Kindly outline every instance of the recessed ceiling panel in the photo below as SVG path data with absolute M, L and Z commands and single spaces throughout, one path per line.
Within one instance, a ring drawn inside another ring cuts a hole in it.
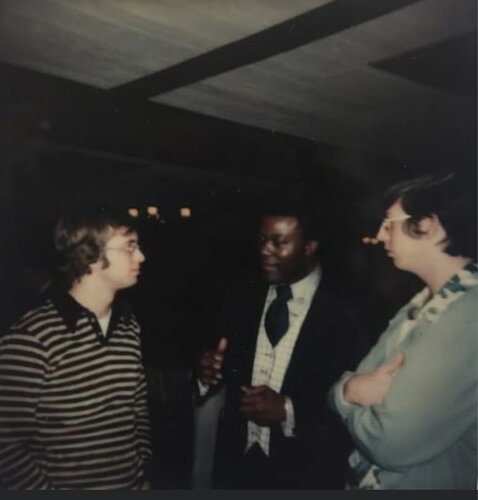
M 199 82 L 156 97 L 154 101 L 250 125 L 308 138 L 316 139 L 338 145 L 383 151 L 431 147 L 434 139 L 427 129 L 433 128 L 437 136 L 459 134 L 459 123 L 466 127 L 471 118 L 469 101 L 401 77 L 386 73 L 370 66 L 371 62 L 434 44 L 471 32 L 476 29 L 476 0 L 427 0 L 378 18 L 289 52 Z
M 461 95 L 476 95 L 477 85 L 477 34 L 477 31 L 426 47 L 411 51 L 393 58 L 380 61 L 372 64 L 375 67 L 411 80 Z

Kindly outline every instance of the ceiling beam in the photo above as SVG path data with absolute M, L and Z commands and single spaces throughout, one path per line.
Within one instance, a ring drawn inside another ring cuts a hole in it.
M 259 32 L 215 49 L 149 75 L 118 86 L 109 91 L 113 93 L 124 94 L 142 99 L 146 99 L 205 79 L 276 55 L 326 37 L 423 0 L 335 0 Z

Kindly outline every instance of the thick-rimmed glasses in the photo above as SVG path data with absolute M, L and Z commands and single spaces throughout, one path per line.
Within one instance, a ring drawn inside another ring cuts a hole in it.
M 379 233 L 382 229 L 383 230 L 388 233 L 390 231 L 393 222 L 403 221 L 408 219 L 411 218 L 411 215 L 405 214 L 402 215 L 394 217 L 385 217 L 382 222 L 379 228 Z
M 119 251 L 131 255 L 136 251 L 140 251 L 141 253 L 141 248 L 139 244 L 137 243 L 131 243 L 126 246 L 122 247 L 104 247 L 104 250 L 112 250 Z

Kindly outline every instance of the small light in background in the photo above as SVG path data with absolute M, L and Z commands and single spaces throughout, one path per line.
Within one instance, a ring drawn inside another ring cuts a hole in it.
M 139 209 L 132 207 L 128 209 L 128 213 L 131 217 L 136 218 L 139 216 Z
M 366 236 L 362 238 L 362 243 L 364 244 L 368 244 L 375 245 L 379 243 L 378 239 L 371 237 Z
M 180 217 L 183 218 L 191 218 L 192 215 L 190 207 L 182 206 L 179 211 L 180 213 Z
M 146 210 L 149 217 L 156 218 L 154 219 L 159 219 L 160 217 L 160 215 L 159 210 L 157 206 L 148 206 Z

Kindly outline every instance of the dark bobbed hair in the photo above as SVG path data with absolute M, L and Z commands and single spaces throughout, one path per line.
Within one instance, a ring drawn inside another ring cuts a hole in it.
M 135 232 L 134 220 L 125 213 L 115 208 L 90 206 L 75 209 L 61 217 L 55 228 L 54 235 L 55 246 L 59 258 L 57 279 L 62 287 L 69 288 L 77 280 L 87 274 L 91 273 L 90 265 L 103 258 L 105 268 L 109 263 L 103 253 L 104 246 L 111 235 L 111 230 L 125 228 L 127 233 Z
M 388 208 L 397 201 L 401 203 L 403 210 L 411 217 L 403 222 L 403 227 L 406 233 L 413 237 L 419 237 L 422 233 L 419 227 L 420 220 L 434 215 L 438 218 L 446 233 L 444 250 L 448 255 L 470 257 L 476 260 L 477 240 L 477 214 L 475 186 L 467 179 L 460 178 L 456 173 L 446 172 L 448 173 L 431 174 L 397 183 L 387 190 L 384 199 L 384 209 Z

